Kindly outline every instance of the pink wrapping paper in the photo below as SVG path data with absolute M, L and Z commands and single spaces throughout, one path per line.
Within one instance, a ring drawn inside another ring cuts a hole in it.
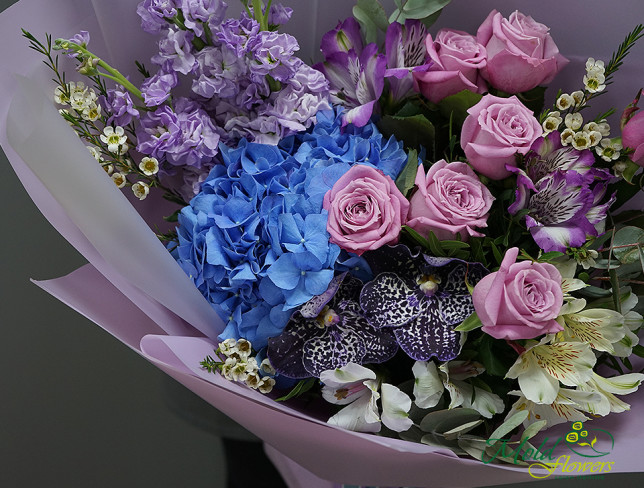
M 28 52 L 18 30 L 21 25 L 41 38 L 48 31 L 56 37 L 72 35 L 82 28 L 92 32 L 92 48 L 125 72 L 132 59 L 146 59 L 153 46 L 152 39 L 140 31 L 134 9 L 139 0 L 86 1 L 58 0 L 23 0 L 0 16 L 2 70 L 0 78 L 5 96 L 0 102 L 0 142 L 11 164 L 41 212 L 64 237 L 87 258 L 90 264 L 63 278 L 36 284 L 90 319 L 172 377 L 270 444 L 267 452 L 290 478 L 290 486 L 331 487 L 331 482 L 381 486 L 466 487 L 533 481 L 524 469 L 508 465 L 484 465 L 474 460 L 457 458 L 453 453 L 418 444 L 344 431 L 271 400 L 261 394 L 202 371 L 197 363 L 212 350 L 212 339 L 220 326 L 186 284 L 189 280 L 169 280 L 162 287 L 153 276 L 136 277 L 127 266 L 121 266 L 104 242 L 105 235 L 90 226 L 87 216 L 77 213 L 77 201 L 52 182 L 36 147 L 42 133 L 34 132 L 35 121 L 44 116 L 51 125 L 64 128 L 64 122 L 46 101 L 52 99 L 49 75 L 36 54 Z M 441 19 L 442 24 L 472 32 L 494 6 L 500 3 L 505 14 L 516 7 L 549 25 L 562 52 L 574 61 L 552 85 L 570 90 L 579 87 L 586 56 L 609 59 L 610 51 L 635 24 L 621 22 L 606 33 L 600 31 L 614 12 L 615 5 L 596 4 L 588 10 L 588 2 L 569 0 L 562 11 L 561 2 L 543 1 L 537 6 L 529 1 L 467 2 L 467 18 L 462 16 L 465 0 L 454 0 Z M 614 472 L 643 471 L 636 453 L 644 438 L 644 391 L 628 396 L 633 411 L 594 422 L 593 427 L 607 428 L 617 440 L 610 460 L 615 460 Z M 304 60 L 315 54 L 315 43 L 338 19 L 349 15 L 352 2 L 338 0 L 330 10 L 327 2 L 283 2 L 296 8 L 291 30 L 302 42 Z M 644 45 L 638 45 L 619 75 L 612 94 L 604 97 L 603 104 L 620 107 L 628 103 L 642 82 Z M 70 137 L 58 149 L 58 162 L 75 152 L 81 160 L 82 149 L 70 130 Z M 153 242 L 143 220 L 130 215 L 131 231 L 144 242 Z M 644 5 L 636 0 L 619 2 L 625 7 L 644 21 Z M 170 260 L 159 258 L 164 264 L 151 260 L 147 264 L 179 278 Z M 113 187 L 105 186 L 106 198 L 115 205 L 128 205 Z M 566 23 L 572 18 L 592 36 L 571 32 Z M 29 105 L 33 107 L 32 120 L 18 109 Z M 193 306 L 172 298 L 183 293 Z M 24 47 L 25 57 L 15 57 L 15 51 Z M 106 223 L 96 217 L 97 228 Z M 41 15 L 29 15 L 37 7 Z M 120 29 L 108 28 L 118 21 Z M 92 158 L 85 154 L 91 169 Z M 111 300 L 96 300 L 97 295 Z

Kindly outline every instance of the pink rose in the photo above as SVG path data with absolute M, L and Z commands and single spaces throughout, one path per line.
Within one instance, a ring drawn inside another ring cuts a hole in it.
M 418 189 L 411 199 L 409 215 L 407 225 L 425 237 L 432 230 L 440 240 L 454 239 L 459 232 L 464 242 L 470 236 L 482 236 L 474 228 L 487 226 L 488 213 L 494 199 L 490 192 L 480 181 L 478 177 L 466 163 L 460 162 L 448 163 L 442 159 L 431 166 L 425 177 L 423 165 L 419 166 L 415 182 Z
M 506 165 L 516 166 L 515 154 L 526 154 L 535 140 L 542 135 L 543 129 L 531 111 L 521 103 L 517 97 L 503 98 L 486 95 L 475 105 L 468 110 L 468 115 L 463 124 L 461 135 L 461 146 L 464 150 L 467 158 L 476 171 L 494 180 L 499 180 L 510 176 L 511 172 L 506 169 Z
M 538 336 L 563 330 L 562 326 L 556 321 L 563 303 L 562 278 L 558 270 L 552 264 L 527 261 L 516 262 L 519 248 L 510 248 L 506 253 L 499 270 L 486 276 L 475 285 L 472 298 L 476 313 L 483 324 L 482 330 L 494 338 L 513 340 L 534 338 Z
M 630 155 L 630 159 L 637 164 L 644 167 L 644 112 L 639 112 L 630 118 L 622 130 L 622 145 L 635 150 L 635 152 Z
M 365 251 L 377 249 L 386 244 L 397 243 L 401 228 L 405 221 L 410 204 L 397 188 L 393 180 L 378 170 L 364 165 L 355 165 L 342 176 L 324 196 L 323 206 L 329 213 L 327 227 L 331 241 L 346 250 L 360 255 Z
M 482 69 L 482 75 L 493 87 L 508 93 L 518 93 L 527 91 L 541 84 L 549 83 L 554 77 L 568 62 L 560 53 L 549 33 L 548 27 L 517 11 L 510 15 L 509 19 L 505 19 L 498 11 L 493 10 L 479 28 L 477 34 L 478 42 L 487 48 L 487 66 Z
M 438 103 L 444 98 L 466 89 L 478 93 L 484 93 L 487 87 L 478 70 L 486 65 L 486 49 L 478 43 L 475 37 L 465 32 L 448 29 L 442 29 L 437 33 L 435 42 L 430 34 L 426 37 L 426 48 L 430 58 L 433 63 L 427 72 L 414 73 L 414 78 L 421 93 L 433 103 Z

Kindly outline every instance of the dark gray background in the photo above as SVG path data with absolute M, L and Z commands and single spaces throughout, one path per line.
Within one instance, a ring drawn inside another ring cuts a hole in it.
M 143 487 L 168 488 L 181 486 L 218 488 L 224 486 L 224 472 L 221 443 L 213 426 L 220 421 L 216 411 L 90 322 L 30 283 L 28 278 L 49 279 L 68 273 L 84 263 L 83 259 L 63 240 L 34 207 L 4 157 L 0 153 L 0 220 L 2 224 L 0 291 L 0 488 L 64 487 Z M 644 474 L 607 476 L 604 480 L 545 481 L 521 486 L 566 487 L 597 487 L 615 483 L 624 486 L 638 486 L 644 481 Z M 11 0 L 0 0 L 0 11 L 15 2 Z

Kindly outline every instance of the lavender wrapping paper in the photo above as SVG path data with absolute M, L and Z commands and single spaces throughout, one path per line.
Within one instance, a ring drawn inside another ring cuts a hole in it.
M 11 102 L 16 107 L 25 104 L 31 89 L 40 90 L 40 98 L 51 99 L 49 76 L 35 53 L 16 58 L 13 53 L 25 46 L 19 32 L 21 25 L 39 35 L 48 31 L 57 36 L 71 35 L 82 28 L 92 31 L 92 47 L 118 67 L 126 71 L 132 59 L 144 59 L 153 48 L 152 39 L 138 30 L 138 19 L 133 13 L 137 0 L 88 1 L 56 0 L 23 0 L 0 16 L 2 69 L 0 78 L 5 96 L 0 103 L 0 141 L 17 174 L 44 215 L 92 264 L 66 277 L 39 285 L 95 322 L 171 376 L 261 437 L 274 448 L 270 450 L 275 460 L 281 452 L 321 478 L 354 484 L 425 486 L 479 486 L 532 480 L 527 474 L 510 466 L 485 466 L 470 460 L 459 460 L 449 453 L 436 452 L 429 447 L 338 430 L 269 400 L 257 393 L 211 376 L 206 380 L 195 366 L 208 346 L 192 326 L 212 337 L 204 320 L 182 310 L 181 303 L 171 312 L 151 296 L 168 290 L 150 290 L 145 280 L 140 283 L 112 261 L 106 249 L 101 252 L 101 237 L 90 232 L 73 212 L 74 203 L 38 179 L 38 158 L 43 156 L 24 143 L 38 118 L 34 113 L 53 113 L 36 104 L 32 118 L 15 119 L 11 129 L 6 126 Z M 552 84 L 571 90 L 578 87 L 587 55 L 608 60 L 613 48 L 638 21 L 644 21 L 644 5 L 638 1 L 622 1 L 605 4 L 568 0 L 563 8 L 560 2 L 540 2 L 539 8 L 526 1 L 507 1 L 502 2 L 454 0 L 441 19 L 441 24 L 473 32 L 492 7 L 501 4 L 505 14 L 517 7 L 550 26 L 560 49 L 573 62 Z M 612 456 L 616 461 L 614 472 L 642 471 L 635 454 L 644 436 L 644 397 L 640 392 L 628 398 L 633 404 L 633 411 L 601 422 L 618 439 Z M 316 40 L 340 18 L 349 15 L 352 2 L 336 1 L 332 10 L 326 2 L 288 1 L 296 10 L 291 30 L 303 43 L 303 59 L 314 56 Z M 603 103 L 620 107 L 628 103 L 643 82 L 644 45 L 635 49 Z M 632 26 L 625 22 L 606 22 L 619 8 L 632 18 Z M 571 18 L 585 27 L 583 33 L 570 31 L 568 23 Z M 108 294 L 112 299 L 109 309 L 94 297 Z M 28 88 L 15 74 L 28 76 L 34 86 Z M 67 130 L 62 119 L 52 119 L 52 124 Z M 613 27 L 605 33 L 599 29 L 608 23 Z M 113 202 L 124 200 L 113 190 Z M 162 337 L 163 333 L 194 338 Z M 28 14 L 39 8 L 40 15 L 36 18 Z M 465 19 L 462 14 L 466 2 L 468 15 Z M 109 29 L 117 21 L 121 29 Z M 68 130 L 72 147 L 75 136 Z M 63 145 L 63 154 L 68 154 L 68 145 Z M 295 474 L 291 486 L 299 482 Z

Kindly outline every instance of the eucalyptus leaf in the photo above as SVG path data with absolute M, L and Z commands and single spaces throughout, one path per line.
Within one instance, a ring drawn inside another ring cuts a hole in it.
M 640 260 L 640 252 L 638 248 L 639 246 L 644 245 L 644 230 L 634 226 L 627 226 L 618 230 L 615 234 L 612 243 L 614 256 L 622 263 L 627 264 Z
M 523 432 L 521 437 L 521 441 L 526 439 L 530 439 L 540 432 L 547 424 L 547 420 L 541 420 L 533 423 L 528 426 Z
M 454 440 L 458 438 L 462 435 L 472 430 L 482 424 L 484 420 L 481 419 L 474 421 L 463 424 L 443 433 L 446 439 L 450 440 Z
M 510 417 L 502 424 L 490 435 L 489 439 L 496 441 L 501 440 L 517 427 L 525 421 L 529 414 L 529 410 L 524 410 L 516 413 Z
M 479 420 L 481 416 L 475 409 L 460 408 L 441 410 L 428 413 L 423 419 L 420 424 L 420 428 L 425 432 L 434 432 L 443 433 L 470 422 Z
M 352 11 L 354 16 L 360 24 L 367 43 L 376 42 L 378 30 L 385 32 L 389 24 L 386 13 L 384 9 L 378 0 L 358 0 Z
M 395 22 L 404 23 L 406 19 L 419 19 L 423 20 L 440 12 L 445 6 L 449 4 L 451 0 L 403 0 L 400 2 L 396 2 L 398 8 L 396 8 L 389 18 L 390 23 Z

